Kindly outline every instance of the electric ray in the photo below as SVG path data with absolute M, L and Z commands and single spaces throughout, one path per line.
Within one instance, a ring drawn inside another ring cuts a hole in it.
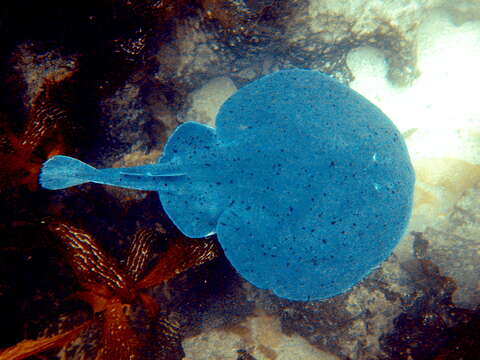
M 257 287 L 271 290 L 278 296 L 294 300 L 315 300 L 327 298 L 344 292 L 362 279 L 387 258 L 404 233 L 410 217 L 415 176 L 404 141 L 395 126 L 379 109 L 357 93 L 319 71 L 295 69 L 276 72 L 259 79 L 240 89 L 223 104 L 217 116 L 215 129 L 196 122 L 188 122 L 179 126 L 168 140 L 163 155 L 156 164 L 126 168 L 96 169 L 78 160 L 64 156 L 56 156 L 45 162 L 40 178 L 41 185 L 48 189 L 58 189 L 91 182 L 136 189 L 157 191 L 165 211 L 178 228 L 187 236 L 197 238 L 216 233 L 227 258 L 242 276 Z

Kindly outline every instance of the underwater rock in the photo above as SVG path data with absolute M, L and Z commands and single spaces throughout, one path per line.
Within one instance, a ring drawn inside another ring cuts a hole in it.
M 129 153 L 144 149 L 151 147 L 153 141 L 157 142 L 161 137 L 161 133 L 152 133 L 148 125 L 151 120 L 147 109 L 143 104 L 143 100 L 140 93 L 140 88 L 137 84 L 126 83 L 123 87 L 117 90 L 112 96 L 103 99 L 100 105 L 102 114 L 99 124 L 103 130 L 106 139 L 102 140 L 103 144 L 101 154 L 103 155 L 97 159 L 101 161 L 105 159 L 118 158 L 118 153 Z
M 72 77 L 78 71 L 79 61 L 77 55 L 65 55 L 57 48 L 46 52 L 39 44 L 32 42 L 24 42 L 18 46 L 13 55 L 13 70 L 20 81 L 24 83 L 25 91 L 23 98 L 24 103 L 27 107 L 32 105 L 34 101 L 42 91 L 47 84 L 59 83 Z
M 480 274 L 480 265 L 478 249 L 480 248 L 480 239 L 478 235 L 480 231 L 480 183 L 477 184 L 464 193 L 444 222 L 435 227 L 429 227 L 423 234 L 426 244 L 426 249 L 422 257 L 435 263 L 439 268 L 442 274 L 455 280 L 457 288 L 452 297 L 453 302 L 456 306 L 473 310 L 480 304 L 480 280 L 478 274 Z
M 221 76 L 229 72 L 229 65 L 234 59 L 233 55 L 226 46 L 217 40 L 214 32 L 213 32 L 206 27 L 201 18 L 191 17 L 184 20 L 179 20 L 174 24 L 175 28 L 171 40 L 160 45 L 157 56 L 158 68 L 154 78 L 157 82 L 165 84 L 173 82 L 177 91 L 190 91 L 199 85 L 201 80 L 210 79 L 217 76 Z
M 341 359 L 373 359 L 380 358 L 386 354 L 381 348 L 380 339 L 385 333 L 394 329 L 394 319 L 403 312 L 402 298 L 407 297 L 414 291 L 406 282 L 406 275 L 395 256 L 391 256 L 382 266 L 361 283 L 355 286 L 347 293 L 334 298 L 319 302 L 296 303 L 283 301 L 264 294 L 256 294 L 257 306 L 271 315 L 277 316 L 281 320 L 282 331 L 288 335 L 298 334 L 305 338 L 312 345 Z
M 476 0 L 459 0 L 454 3 L 450 2 L 446 2 L 442 4 L 442 8 L 447 9 L 450 14 L 451 14 L 453 22 L 458 25 L 460 25 L 466 22 L 480 19 L 480 3 Z
M 158 67 L 156 78 L 162 82 L 171 81 L 181 88 L 193 89 L 200 86 L 205 80 L 221 76 L 231 76 L 245 68 L 262 64 L 265 58 L 275 50 L 276 56 L 283 56 L 281 51 L 288 49 L 275 49 L 282 43 L 284 36 L 280 19 L 286 19 L 292 10 L 289 6 L 280 2 L 263 1 L 233 1 L 199 0 L 200 9 L 186 17 L 178 19 L 173 25 L 173 30 L 167 41 L 164 37 L 162 44 L 157 51 Z M 272 69 L 263 73 L 270 73 Z
M 231 79 L 227 77 L 219 77 L 211 80 L 200 88 L 195 90 L 191 95 L 191 99 L 192 105 L 187 114 L 183 117 L 185 121 L 196 121 L 210 126 L 215 127 L 215 118 L 220 107 L 237 89 Z
M 416 39 L 417 29 L 422 20 L 426 17 L 431 9 L 441 2 L 437 0 L 429 1 L 412 0 L 399 2 L 359 1 L 342 2 L 327 0 L 310 0 L 306 6 L 298 6 L 306 2 L 296 0 L 299 10 L 287 23 L 286 40 L 293 48 L 307 58 L 315 57 L 319 67 L 323 71 L 330 73 L 338 73 L 339 77 L 345 78 L 349 73 L 345 63 L 345 56 L 352 49 L 363 46 L 369 46 L 379 49 L 385 53 L 389 65 L 388 76 L 391 81 L 397 84 L 405 85 L 410 83 L 419 75 L 416 66 Z
M 471 334 L 462 334 L 461 328 L 467 328 L 475 324 L 478 313 L 457 307 L 452 304 L 451 298 L 456 286 L 453 280 L 441 275 L 438 266 L 427 260 L 412 260 L 401 265 L 407 273 L 412 285 L 417 289 L 404 303 L 404 312 L 394 320 L 394 331 L 387 331 L 381 338 L 382 349 L 386 354 L 385 358 L 392 359 L 474 359 L 478 353 L 473 352 L 473 357 L 462 357 L 454 354 L 469 353 L 475 348 L 475 341 L 472 345 L 472 334 L 478 333 L 478 329 L 473 329 Z M 460 349 L 455 346 L 456 341 L 460 343 L 465 340 L 471 342 L 464 348 Z M 421 234 L 416 234 L 416 242 L 425 242 Z M 450 357 L 439 356 L 451 352 L 454 356 Z
M 186 338 L 183 342 L 184 351 L 188 359 L 203 360 L 217 359 L 228 360 L 250 360 L 254 359 L 263 360 L 271 359 L 282 360 L 296 359 L 309 360 L 339 360 L 336 356 L 320 350 L 307 343 L 305 339 L 297 335 L 288 336 L 281 331 L 279 318 L 259 313 L 234 326 L 206 331 L 197 336 Z
M 455 283 L 450 279 L 441 275 L 435 265 L 425 260 L 414 260 L 401 264 L 396 257 L 392 256 L 374 273 L 369 278 L 353 288 L 349 293 L 321 302 L 296 303 L 283 301 L 262 295 L 257 296 L 257 305 L 268 313 L 281 319 L 282 329 L 287 335 L 298 334 L 317 347 L 341 359 L 405 359 L 398 354 L 410 346 L 416 346 L 417 353 L 428 354 L 432 344 L 440 344 L 440 339 L 445 340 L 447 328 L 462 321 L 463 317 L 455 315 L 461 314 L 462 310 L 453 306 L 451 302 L 451 296 L 455 289 Z M 443 337 L 431 338 L 431 333 L 426 325 L 430 319 L 434 324 L 435 333 Z M 411 319 L 408 326 L 402 319 Z

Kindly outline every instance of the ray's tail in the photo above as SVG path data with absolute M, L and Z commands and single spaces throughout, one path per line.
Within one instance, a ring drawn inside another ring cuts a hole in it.
M 71 157 L 60 155 L 58 155 L 51 158 L 44 163 L 39 178 L 40 185 L 45 188 L 51 190 L 55 190 L 62 189 L 82 184 L 91 181 L 95 176 L 98 170 L 91 166 L 77 159 Z

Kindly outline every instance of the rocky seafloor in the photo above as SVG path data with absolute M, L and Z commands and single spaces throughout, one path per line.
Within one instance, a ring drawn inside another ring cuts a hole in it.
M 98 323 L 82 331 L 70 345 L 44 353 L 45 358 L 85 359 L 121 357 L 100 352 L 108 346 L 101 325 L 108 316 L 102 313 L 94 315 L 78 294 L 82 282 L 69 263 L 64 249 L 47 225 L 53 221 L 71 223 L 92 237 L 120 267 L 126 267 L 128 249 L 138 229 L 157 231 L 163 240 L 153 244 L 149 270 L 166 250 L 162 241 L 171 241 L 179 235 L 153 193 L 122 190 L 90 184 L 54 193 L 39 189 L 37 179 L 40 164 L 51 155 L 61 153 L 74 156 L 100 167 L 139 165 L 157 160 L 170 133 L 182 122 L 193 120 L 213 125 L 219 106 L 238 88 L 272 71 L 296 67 L 317 69 L 337 77 L 384 110 L 403 134 L 417 175 L 412 219 L 406 234 L 388 260 L 349 292 L 324 301 L 297 302 L 280 299 L 243 281 L 221 254 L 147 290 L 160 309 L 152 318 L 135 302 L 127 310 L 132 329 L 148 340 L 136 358 L 185 359 L 479 359 L 480 349 L 480 115 L 478 96 L 480 49 L 480 2 L 474 0 L 335 1 L 328 0 L 252 1 L 183 0 L 179 1 L 138 1 L 86 2 L 79 4 L 25 1 L 0 4 L 1 59 L 0 160 L 0 304 L 3 332 L 0 349 L 24 340 L 52 336 L 94 317 Z

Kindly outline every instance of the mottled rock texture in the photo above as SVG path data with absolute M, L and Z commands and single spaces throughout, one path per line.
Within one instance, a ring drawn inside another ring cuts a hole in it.
M 423 235 L 426 248 L 422 251 L 421 258 L 431 261 L 437 265 L 441 273 L 455 281 L 457 288 L 452 297 L 453 302 L 456 306 L 473 310 L 480 304 L 480 263 L 479 259 L 480 255 L 480 183 L 465 192 L 452 211 L 442 224 L 434 228 L 427 228 Z

